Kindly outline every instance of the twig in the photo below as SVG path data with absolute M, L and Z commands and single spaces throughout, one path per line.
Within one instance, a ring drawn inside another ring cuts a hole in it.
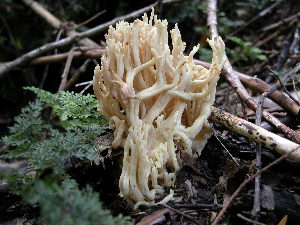
M 269 98 L 280 106 L 287 111 L 291 113 L 296 116 L 298 116 L 300 109 L 300 107 L 296 104 L 289 98 L 281 92 L 279 91 L 275 91 L 267 97 L 269 97 Z M 243 74 L 235 71 L 242 83 L 253 90 L 258 91 L 256 92 L 263 93 L 267 91 L 267 90 L 271 88 L 271 86 L 262 80 L 258 78 Z M 206 68 L 210 68 L 210 64 L 199 60 L 194 59 L 195 63 L 196 63 L 205 67 Z
M 277 71 L 282 70 L 282 69 L 288 58 L 289 54 L 289 48 L 291 44 L 290 41 L 286 40 L 284 40 L 282 44 L 282 48 L 280 52 L 279 56 L 274 68 L 276 72 Z
M 69 79 L 65 86 L 63 90 L 68 90 L 78 79 L 82 73 L 86 71 L 87 66 L 91 60 L 92 59 L 88 59 L 78 68 L 80 69 L 77 69 L 73 76 Z
M 65 22 L 65 23 L 60 20 L 51 13 L 40 4 L 37 2 L 33 0 L 22 0 L 22 1 L 41 17 L 51 26 L 56 29 L 60 29 L 61 34 L 65 29 L 67 36 L 72 36 L 76 34 L 78 34 L 74 29 L 76 28 L 76 24 L 72 22 Z M 97 43 L 87 38 L 77 41 L 80 43 L 79 44 L 87 46 L 100 47 Z M 72 29 L 69 28 L 72 27 Z
M 271 94 L 279 88 L 282 86 L 280 85 L 284 85 L 284 83 L 292 77 L 298 72 L 300 71 L 300 63 L 298 63 L 291 71 L 284 75 L 284 77 L 270 88 L 267 92 L 267 96 Z
M 260 211 L 260 204 L 261 188 L 260 190 L 261 184 L 261 175 L 257 175 L 255 178 L 255 188 L 253 205 L 252 214 L 253 215 L 256 220 L 257 218 L 257 216 Z M 259 101 L 256 113 L 256 125 L 260 127 L 261 126 L 262 116 L 263 104 L 264 98 Z M 257 146 L 256 153 L 256 171 L 259 171 L 261 168 L 261 163 L 262 165 L 261 158 L 261 144 L 259 143 L 255 146 Z M 265 94 L 261 95 L 264 96 L 264 95 Z
M 92 83 L 90 83 L 86 85 L 83 90 L 80 91 L 80 94 L 83 94 L 86 90 L 92 86 Z
M 191 220 L 196 224 L 202 225 L 201 224 L 201 223 L 193 218 L 193 217 L 184 213 L 179 210 L 175 209 L 172 207 L 166 204 L 161 204 L 162 206 L 169 209 L 182 216 L 190 220 Z
M 299 53 L 299 49 L 300 33 L 300 22 L 298 22 L 298 23 L 295 30 L 293 40 L 289 50 L 290 54 L 297 54 Z
M 232 159 L 237 165 L 237 166 L 241 166 L 240 165 L 232 155 L 226 147 L 216 135 L 214 135 L 214 136 L 226 151 Z
M 156 5 L 156 9 L 155 9 L 157 13 L 159 19 L 161 19 L 163 7 L 163 3 L 162 5 L 163 1 L 162 0 L 158 0 L 158 4 Z
M 239 213 L 238 212 L 237 217 L 238 217 L 246 221 L 247 222 L 252 223 L 256 225 L 266 225 L 266 224 L 255 221 L 248 218 Z
M 230 130 L 234 132 L 247 137 L 256 142 L 261 144 L 268 149 L 277 151 L 280 154 L 284 154 L 291 151 L 295 148 L 299 146 L 298 144 L 280 136 L 266 130 L 265 129 L 245 120 L 235 116 L 229 113 L 214 107 L 212 107 L 212 111 L 211 115 L 210 120 L 215 123 L 221 123 Z M 300 164 L 300 152 L 289 154 L 289 158 L 294 160 Z
M 31 0 L 22 0 L 24 4 L 26 4 L 28 6 L 38 14 L 45 19 L 47 23 L 48 23 L 55 28 L 58 29 L 61 27 L 61 21 L 44 8 L 42 5 L 35 1 Z
M 43 64 L 48 63 L 46 64 L 60 62 L 67 58 L 69 53 L 67 52 L 65 53 L 63 53 L 54 55 L 44 56 L 36 58 L 29 63 L 31 65 L 36 65 Z M 105 51 L 106 50 L 102 48 L 98 49 L 84 48 L 81 47 L 79 50 L 75 50 L 73 56 L 75 58 L 85 56 L 83 57 L 90 58 L 100 58 L 101 56 Z
M 106 10 L 101 10 L 103 11 L 99 12 L 93 16 L 86 20 L 80 23 L 75 26 L 75 29 L 79 27 L 83 26 L 87 24 L 95 19 L 106 12 Z
M 67 78 L 69 71 L 73 58 L 74 51 L 72 48 L 71 51 L 69 53 L 65 66 L 63 73 L 61 77 L 61 81 L 60 85 L 58 89 L 58 92 L 62 90 L 64 90 L 65 86 L 67 82 Z
M 93 81 L 84 81 L 86 82 L 82 82 L 75 85 L 77 87 L 82 86 L 89 85 L 93 83 Z
M 16 41 L 12 32 L 8 24 L 5 19 L 2 15 L 0 15 L 0 19 L 2 22 L 5 28 L 6 29 L 11 42 L 12 42 L 15 47 L 17 47 Z
M 259 126 L 261 125 L 263 106 L 263 104 L 266 97 L 276 90 L 282 85 L 284 88 L 284 85 L 281 80 L 279 78 L 279 82 L 271 87 L 268 91 L 262 94 L 260 98 L 256 113 L 257 118 L 256 119 L 256 125 Z M 254 200 L 252 214 L 255 218 L 260 211 L 260 195 L 261 191 L 260 190 L 261 182 L 260 178 L 262 177 L 258 174 L 255 178 L 255 187 Z M 257 144 L 256 159 L 256 169 L 258 172 L 261 168 L 261 144 Z M 300 64 L 298 64 L 292 71 L 284 76 L 283 80 L 285 81 L 295 74 L 300 70 Z M 270 68 L 269 69 L 273 72 Z
M 224 70 L 226 79 L 229 83 L 237 92 L 237 93 L 247 106 L 254 111 L 258 110 L 257 109 L 257 105 L 256 103 L 245 89 L 236 73 L 233 69 L 225 53 L 225 64 L 223 70 Z M 280 122 L 279 120 L 269 113 L 263 110 L 263 116 L 267 122 L 273 124 L 277 128 L 282 131 L 285 136 L 298 143 L 300 143 L 300 136 L 294 131 L 285 125 Z M 215 38 L 218 36 L 217 27 L 217 23 L 216 10 L 217 0 L 208 0 L 207 5 L 208 3 L 208 15 L 207 22 L 209 26 L 210 30 L 211 38 Z
M 40 89 L 42 89 L 46 80 L 47 76 L 48 76 L 49 66 L 50 65 L 46 65 L 44 71 L 41 82 L 39 86 Z
M 253 41 L 254 45 L 254 47 L 258 47 L 258 48 L 262 46 L 271 40 L 277 37 L 279 33 L 280 34 L 283 33 L 283 32 L 289 28 L 291 28 L 289 27 L 293 24 L 292 22 L 287 25 L 279 28 L 275 31 L 269 35 L 269 32 L 267 32 L 268 36 L 261 40 L 260 39 L 260 38 L 256 40 Z M 290 35 L 289 33 L 288 37 Z
M 224 214 L 228 208 L 231 204 L 233 200 L 241 191 L 245 186 L 257 176 L 261 174 L 269 169 L 290 155 L 294 153 L 300 152 L 298 151 L 300 148 L 299 146 L 293 149 L 293 150 L 286 153 L 269 164 L 251 176 L 242 183 L 240 185 L 234 192 L 225 204 L 222 209 L 218 214 L 214 221 L 213 221 L 212 225 L 217 225 L 221 220 Z
M 273 24 L 263 28 L 262 31 L 266 31 L 279 27 L 277 26 L 281 26 L 281 25 L 295 19 L 300 16 L 300 12 L 297 13 L 279 21 Z
M 231 36 L 234 36 L 235 35 L 247 27 L 260 18 L 268 14 L 269 13 L 282 2 L 280 1 L 278 1 L 274 3 L 273 4 L 262 11 L 255 16 L 247 22 L 242 26 L 236 30 L 230 33 Z
M 171 205 L 173 206 L 171 207 L 178 208 L 188 208 L 197 209 L 210 210 L 214 211 L 222 209 L 222 205 L 218 204 L 207 204 L 201 203 L 185 204 L 176 203 Z
M 5 64 L 0 67 L 0 78 L 4 76 L 3 75 L 11 70 L 16 67 L 19 66 L 23 65 L 28 62 L 34 58 L 54 49 L 57 48 L 63 47 L 83 39 L 83 38 L 90 37 L 106 29 L 110 26 L 122 20 L 126 20 L 137 17 L 145 12 L 150 10 L 151 8 L 156 6 L 157 2 L 154 3 L 149 5 L 124 16 L 117 17 L 112 20 L 81 33 L 77 33 L 73 36 L 62 39 L 56 42 L 52 42 L 35 49 L 25 54 L 14 60 L 8 64 Z
M 281 86 L 284 90 L 285 92 L 289 97 L 291 99 L 297 104 L 300 105 L 300 102 L 289 93 L 289 92 L 280 78 L 279 75 L 268 66 L 267 67 L 273 74 L 277 79 L 279 82 Z
M 296 86 L 296 84 L 294 78 L 292 78 L 292 83 L 295 93 L 297 97 L 297 100 L 300 101 L 300 97 L 298 93 L 299 91 Z

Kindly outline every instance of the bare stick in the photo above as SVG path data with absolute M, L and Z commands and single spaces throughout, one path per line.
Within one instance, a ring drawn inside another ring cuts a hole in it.
M 300 110 L 300 106 L 299 106 L 289 98 L 281 92 L 277 90 L 271 94 L 267 97 L 269 98 L 280 106 L 287 111 L 291 113 L 296 116 L 298 116 Z M 265 92 L 271 88 L 271 86 L 262 80 L 258 78 L 254 77 L 235 71 L 241 82 L 251 89 L 256 91 L 260 93 L 264 93 Z M 211 64 L 206 62 L 194 59 L 195 63 L 203 66 L 208 69 L 209 69 Z
M 261 175 L 257 175 L 255 178 L 255 188 L 253 205 L 252 214 L 255 218 L 256 220 L 257 218 L 257 216 L 260 211 L 260 204 L 261 188 L 260 190 L 261 184 Z M 256 113 L 256 125 L 260 127 L 261 125 L 262 117 L 263 103 L 264 99 L 260 99 L 260 101 L 259 101 Z M 259 171 L 261 168 L 261 163 L 262 165 L 261 158 L 261 144 L 258 143 L 256 146 L 256 171 Z M 261 95 L 264 96 L 264 95 L 265 94 Z
M 276 90 L 271 94 L 267 97 L 269 98 L 280 106 L 288 112 L 292 113 L 295 117 L 299 115 L 300 107 L 299 105 L 295 104 L 295 102 L 293 101 L 285 95 L 280 91 Z M 258 78 L 252 77 L 244 74 L 238 73 L 238 75 L 243 84 L 244 84 L 248 87 L 260 93 L 264 93 L 265 92 L 271 88 L 271 86 L 262 80 Z
M 288 152 L 286 153 L 269 164 L 251 176 L 242 183 L 240 185 L 234 192 L 229 199 L 225 204 L 221 211 L 220 211 L 215 219 L 212 224 L 213 225 L 217 225 L 221 220 L 224 214 L 228 208 L 231 204 L 233 200 L 247 184 L 251 181 L 257 176 L 261 174 L 269 169 L 290 155 L 295 153 L 299 153 L 299 151 L 298 151 L 300 148 L 299 146 Z
M 31 0 L 22 0 L 24 4 L 25 3 L 28 6 L 38 14 L 46 20 L 46 22 L 53 26 L 54 28 L 59 29 L 61 25 L 61 21 L 44 8 L 42 5 L 35 1 Z
M 65 86 L 63 90 L 68 90 L 78 79 L 82 73 L 86 71 L 87 66 L 91 60 L 92 59 L 87 59 L 77 70 L 74 74 L 68 81 Z
M 212 112 L 210 120 L 215 123 L 221 123 L 230 130 L 234 132 L 247 137 L 256 142 L 261 144 L 268 149 L 274 150 L 280 154 L 284 154 L 291 151 L 298 146 L 298 144 L 280 136 L 266 130 L 265 129 L 245 120 L 231 114 L 227 112 L 221 110 L 215 107 L 212 107 Z M 289 158 L 294 160 L 300 163 L 300 152 L 297 152 L 290 155 L 289 154 Z
M 278 1 L 274 3 L 270 6 L 263 10 L 247 22 L 242 26 L 236 30 L 230 33 L 231 36 L 234 36 L 235 35 L 247 27 L 260 18 L 268 14 L 269 13 L 282 2 L 280 1 Z
M 300 106 L 300 102 L 293 96 L 290 93 L 287 89 L 277 73 L 274 71 L 268 66 L 267 67 L 273 74 L 277 79 L 281 86 L 283 88 L 285 92 L 289 97 L 291 99 L 298 105 Z M 294 76 L 296 73 L 293 75 Z
M 34 12 L 42 18 L 51 26 L 56 29 L 60 29 L 62 32 L 64 29 L 69 37 L 74 35 L 78 33 L 74 30 L 77 26 L 77 25 L 72 22 L 67 22 L 65 23 L 60 20 L 51 13 L 40 4 L 37 2 L 33 0 L 22 0 L 25 4 L 31 8 Z M 93 41 L 87 38 L 83 38 L 85 39 L 79 40 L 79 44 L 87 46 L 100 47 L 100 45 Z M 69 28 L 72 23 L 72 29 Z
M 53 55 L 39 57 L 32 60 L 29 64 L 32 65 L 46 64 L 60 62 L 64 60 L 68 57 L 68 52 L 64 53 Z M 73 57 L 75 58 L 80 57 L 92 58 L 99 59 L 101 56 L 105 51 L 106 50 L 102 48 L 98 49 L 84 48 L 81 47 L 80 49 L 74 51 Z
M 195 224 L 199 224 L 200 225 L 201 223 L 193 218 L 193 217 L 184 213 L 179 210 L 175 209 L 172 207 L 166 204 L 162 204 L 162 206 L 171 210 L 178 214 L 184 216 L 182 217 L 188 218 L 188 219 L 193 221 Z
M 281 79 L 266 92 L 261 95 L 257 109 L 256 114 L 257 118 L 256 121 L 256 125 L 259 126 L 261 125 L 262 116 L 263 104 L 266 97 L 267 97 L 281 86 L 284 86 L 284 82 L 286 81 L 294 75 L 300 70 L 300 64 L 298 64 L 293 70 L 286 74 L 282 80 Z M 255 187 L 254 200 L 252 214 L 253 216 L 257 216 L 257 215 L 260 211 L 260 193 L 261 179 L 260 181 L 261 176 L 257 175 L 255 178 Z M 257 145 L 256 158 L 256 168 L 258 172 L 261 168 L 261 145 L 259 144 Z
M 228 59 L 225 53 L 225 64 L 223 69 L 225 73 L 224 74 L 226 79 L 229 83 L 236 91 L 239 96 L 248 107 L 254 111 L 258 110 L 257 109 L 257 105 L 256 103 L 245 89 L 236 73 L 233 69 Z M 282 131 L 284 135 L 295 142 L 300 143 L 300 136 L 294 131 L 285 125 L 280 122 L 279 120 L 269 113 L 263 110 L 263 116 L 267 122 L 274 125 L 277 128 Z M 208 0 L 208 15 L 207 22 L 210 28 L 211 38 L 215 38 L 218 36 L 217 27 L 217 23 L 216 10 L 217 0 Z
M 238 217 L 250 223 L 257 225 L 266 225 L 266 224 L 255 221 L 250 219 L 246 217 L 241 214 L 238 213 L 237 216 Z
M 89 23 L 94 20 L 98 17 L 106 12 L 106 10 L 102 10 L 104 11 L 99 12 L 85 21 L 81 22 L 81 23 L 76 25 L 76 28 L 83 26 Z
M 173 206 L 171 207 L 178 208 L 187 208 L 198 209 L 209 210 L 216 211 L 222 209 L 222 205 L 218 204 L 210 204 L 200 203 L 184 204 L 179 203 L 175 203 L 171 205 Z
M 273 29 L 282 25 L 283 24 L 295 19 L 300 16 L 300 12 L 297 13 L 288 17 L 277 22 L 262 29 L 262 31 L 267 31 Z
M 296 73 L 300 71 L 300 63 L 298 63 L 291 71 L 284 75 L 284 77 L 274 85 L 267 91 L 267 96 L 271 94 L 282 86 L 280 85 L 284 85 L 285 82 L 293 77 Z
M 148 11 L 157 4 L 156 2 L 146 7 L 142 8 L 124 16 L 117 17 L 112 20 L 81 33 L 77 33 L 73 36 L 65 38 L 55 42 L 49 43 L 33 50 L 25 54 L 14 60 L 8 64 L 2 65 L 0 68 L 0 78 L 6 73 L 18 66 L 19 66 L 23 65 L 28 62 L 34 58 L 54 49 L 57 48 L 63 47 L 83 39 L 83 38 L 90 37 L 106 29 L 110 26 L 122 20 L 126 20 L 137 17 L 147 11 Z
M 64 90 L 65 86 L 67 82 L 67 78 L 71 64 L 72 63 L 74 50 L 72 48 L 71 51 L 69 53 L 66 63 L 62 76 L 60 85 L 58 89 L 58 92 L 62 90 Z

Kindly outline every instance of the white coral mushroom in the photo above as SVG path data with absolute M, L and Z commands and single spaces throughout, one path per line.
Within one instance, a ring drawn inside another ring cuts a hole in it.
M 210 125 L 207 120 L 211 112 L 211 107 L 215 98 L 216 86 L 224 61 L 224 43 L 220 37 L 208 41 L 213 51 L 212 63 L 209 70 L 193 63 L 193 56 L 199 50 L 199 45 L 193 48 L 189 56 L 184 56 L 185 44 L 181 39 L 181 35 L 177 26 L 171 31 L 172 52 L 168 45 L 167 20 L 158 20 L 152 11 L 150 18 L 144 15 L 142 21 L 137 19 L 132 24 L 122 21 L 116 24 L 116 28 L 110 27 L 106 36 L 107 49 L 101 59 L 101 68 L 98 64 L 95 69 L 93 86 L 96 97 L 102 104 L 101 113 L 109 119 L 110 126 L 114 129 L 114 140 L 112 144 L 113 148 L 124 147 L 124 155 L 122 172 L 119 183 L 120 190 L 125 199 L 132 203 L 143 204 L 155 204 L 156 200 L 162 198 L 165 194 L 165 188 L 174 186 L 177 171 L 181 168 L 180 153 L 178 146 L 182 146 L 183 151 L 192 156 L 199 155 L 211 133 Z M 173 198 L 173 190 L 161 202 L 165 202 Z

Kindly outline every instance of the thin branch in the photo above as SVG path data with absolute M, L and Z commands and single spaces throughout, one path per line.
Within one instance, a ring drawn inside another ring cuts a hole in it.
M 155 7 L 157 3 L 155 1 L 155 3 L 135 11 L 131 13 L 124 16 L 117 17 L 112 20 L 81 33 L 77 33 L 73 36 L 62 39 L 56 42 L 49 43 L 33 50 L 25 54 L 14 60 L 8 64 L 5 64 L 0 67 L 0 78 L 4 76 L 3 75 L 11 70 L 16 67 L 23 65 L 28 62 L 32 60 L 32 59 L 41 55 L 56 48 L 60 48 L 66 46 L 83 39 L 83 38 L 90 37 L 98 33 L 103 31 L 109 27 L 110 26 L 122 20 L 127 20 L 133 18 L 135 18 L 144 13 L 148 11 L 153 7 Z
M 69 79 L 65 86 L 63 90 L 67 90 L 73 85 L 74 85 L 80 76 L 80 75 L 86 71 L 87 66 L 91 60 L 92 59 L 88 59 L 78 68 L 80 69 L 77 69 L 73 76 Z
M 267 97 L 269 97 L 269 98 L 280 106 L 287 111 L 292 113 L 293 115 L 297 116 L 299 115 L 300 107 L 296 104 L 289 98 L 281 92 L 279 91 L 275 91 Z M 235 71 L 235 72 L 238 76 L 238 77 L 242 82 L 244 84 L 248 87 L 260 93 L 264 93 L 265 92 L 271 88 L 271 86 L 262 80 L 258 78 L 254 77 Z M 210 64 L 209 63 L 194 59 L 195 63 L 204 66 L 204 67 L 209 69 L 210 68 Z M 225 71 L 223 71 L 224 76 L 225 75 Z
M 90 47 L 86 48 L 81 47 L 76 50 L 75 49 L 73 57 L 76 58 L 80 57 L 91 58 L 99 59 L 101 56 L 105 51 L 105 49 L 104 48 L 96 49 L 91 49 Z M 53 55 L 39 57 L 34 59 L 28 64 L 33 65 L 34 65 L 54 63 L 60 62 L 66 59 L 67 58 L 69 53 L 67 52 L 65 53 L 64 53 Z
M 239 96 L 249 108 L 256 112 L 257 109 L 257 104 L 248 93 L 245 88 L 242 84 L 237 74 L 233 69 L 225 53 L 225 64 L 223 69 L 225 73 L 224 74 L 226 79 L 229 83 L 236 91 Z M 300 136 L 294 131 L 285 125 L 280 122 L 279 120 L 269 113 L 263 110 L 263 116 L 267 122 L 274 125 L 277 128 L 282 131 L 285 136 L 298 143 L 300 143 Z M 216 12 L 217 0 L 208 0 L 208 13 L 207 22 L 209 26 L 210 30 L 211 37 L 212 39 L 218 37 Z
M 297 13 L 292 15 L 284 19 L 282 19 L 279 21 L 273 24 L 263 28 L 262 31 L 267 31 L 278 27 L 285 23 L 289 22 L 289 21 L 297 19 L 297 17 L 299 17 L 300 16 L 300 12 Z
M 294 96 L 290 94 L 286 87 L 280 78 L 279 75 L 268 66 L 267 67 L 273 74 L 277 79 L 281 86 L 284 90 L 285 92 L 289 97 L 291 99 L 298 105 L 300 105 L 300 103 Z M 296 73 L 293 75 L 294 76 Z
M 292 154 L 296 153 L 300 153 L 299 152 L 300 147 L 298 146 L 291 151 L 286 153 L 269 164 L 251 176 L 242 183 L 240 185 L 234 192 L 225 204 L 221 211 L 220 211 L 215 219 L 212 224 L 213 225 L 217 225 L 221 220 L 224 214 L 231 204 L 234 199 L 241 191 L 245 186 L 257 176 L 261 174 L 269 169 L 284 159 Z
M 58 29 L 61 27 L 61 21 L 48 11 L 39 3 L 35 1 L 31 0 L 22 0 L 24 4 L 25 4 L 28 6 L 39 15 L 49 24 L 55 28 Z
M 255 142 L 261 144 L 268 149 L 274 150 L 280 154 L 284 154 L 299 146 L 298 144 L 280 136 L 268 131 L 265 129 L 252 123 L 226 112 L 212 106 L 212 112 L 210 120 L 215 123 L 220 123 L 230 130 L 241 135 L 245 136 L 249 138 Z M 294 160 L 300 163 L 300 152 L 297 152 L 290 155 L 289 154 L 289 158 Z
M 103 11 L 99 12 L 93 16 L 86 20 L 76 25 L 75 28 L 77 28 L 85 25 L 96 19 L 98 17 L 106 12 L 106 10 L 101 10 Z
M 256 125 L 259 126 L 261 125 L 263 106 L 265 98 L 282 86 L 284 86 L 284 82 L 291 78 L 294 75 L 300 70 L 300 64 L 298 64 L 295 68 L 284 76 L 282 80 L 281 79 L 267 91 L 261 95 L 257 109 L 256 114 L 257 118 L 256 119 Z M 255 218 L 260 211 L 260 196 L 261 190 L 260 192 L 261 182 L 261 177 L 262 176 L 258 175 L 255 178 L 255 187 L 254 200 L 252 214 Z M 257 144 L 256 157 L 256 169 L 258 172 L 261 168 L 261 144 Z M 273 72 L 270 68 L 269 69 Z
M 216 211 L 222 209 L 222 205 L 220 204 L 210 204 L 200 203 L 184 204 L 179 203 L 175 203 L 171 205 L 172 207 L 177 208 L 187 208 L 198 209 L 209 210 Z
M 235 35 L 247 27 L 260 18 L 268 14 L 269 13 L 281 3 L 281 1 L 278 1 L 274 3 L 270 6 L 263 10 L 255 16 L 252 18 L 242 26 L 236 30 L 230 33 L 231 36 L 234 36 Z
M 21 0 L 29 7 L 38 15 L 42 18 L 51 26 L 56 29 L 60 29 L 60 32 L 65 31 L 66 31 L 67 36 L 74 36 L 72 35 L 78 34 L 75 30 L 77 26 L 75 23 L 71 22 L 63 22 L 56 17 L 39 3 L 33 0 Z M 79 44 L 86 46 L 100 47 L 100 45 L 93 41 L 87 38 L 78 41 Z
M 218 135 L 214 135 L 214 136 L 222 146 L 232 159 L 237 165 L 238 166 L 240 167 L 240 165 L 230 152 L 226 147 L 217 136 Z
M 296 74 L 300 71 L 300 63 L 298 63 L 290 72 L 286 73 L 282 79 L 278 79 L 280 80 L 275 84 L 268 90 L 266 95 L 268 96 L 278 89 L 283 85 L 284 87 L 284 83 L 290 79 Z M 270 68 L 269 69 L 273 72 Z
M 294 32 L 294 35 L 293 40 L 290 47 L 289 52 L 292 55 L 299 53 L 299 49 L 300 35 L 300 23 L 299 21 Z
M 61 82 L 58 89 L 58 92 L 62 90 L 64 90 L 65 87 L 67 82 L 67 78 L 69 71 L 73 58 L 74 51 L 72 48 L 71 51 L 69 53 L 65 66 L 61 79 Z
M 164 207 L 167 208 L 180 215 L 192 221 L 196 224 L 199 224 L 200 225 L 201 223 L 193 218 L 193 217 L 184 213 L 179 210 L 175 209 L 172 207 L 166 204 L 160 204 Z
M 257 225 L 266 225 L 266 224 L 255 221 L 248 218 L 239 213 L 238 212 L 237 217 L 238 217 L 246 221 L 247 222 Z
M 260 209 L 261 188 L 261 175 L 257 175 L 255 178 L 255 188 L 253 205 L 252 214 L 253 215 L 256 220 L 257 218 L 257 216 L 260 211 L 261 207 Z M 261 126 L 264 98 L 261 98 L 258 104 L 257 110 L 256 113 L 256 125 L 260 127 Z M 256 146 L 256 171 L 259 171 L 261 168 L 262 163 L 261 160 L 261 145 L 259 142 Z M 264 94 L 261 95 L 264 96 Z

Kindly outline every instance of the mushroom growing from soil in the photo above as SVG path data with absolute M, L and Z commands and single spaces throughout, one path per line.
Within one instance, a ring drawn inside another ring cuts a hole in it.
M 170 31 L 171 37 L 172 49 L 169 48 L 167 21 L 157 19 L 153 11 L 149 19 L 145 13 L 141 20 L 137 19 L 132 23 L 122 21 L 116 24 L 116 28 L 110 27 L 105 37 L 107 46 L 104 54 L 101 59 L 101 66 L 96 66 L 94 73 L 93 89 L 97 98 L 101 103 L 100 111 L 109 121 L 109 125 L 114 131 L 113 148 L 124 147 L 124 154 L 122 172 L 119 182 L 120 194 L 129 202 L 138 205 L 149 205 L 166 202 L 172 199 L 174 194 L 172 190 L 176 177 L 176 173 L 182 166 L 181 153 L 186 153 L 193 157 L 199 156 L 202 150 L 211 134 L 211 127 L 207 119 L 210 115 L 212 105 L 215 99 L 216 86 L 224 61 L 224 43 L 220 37 L 208 41 L 213 53 L 212 63 L 209 69 L 193 64 L 193 56 L 199 50 L 199 45 L 194 47 L 189 55 L 185 57 L 184 52 L 186 44 L 182 41 L 180 32 L 177 26 Z

